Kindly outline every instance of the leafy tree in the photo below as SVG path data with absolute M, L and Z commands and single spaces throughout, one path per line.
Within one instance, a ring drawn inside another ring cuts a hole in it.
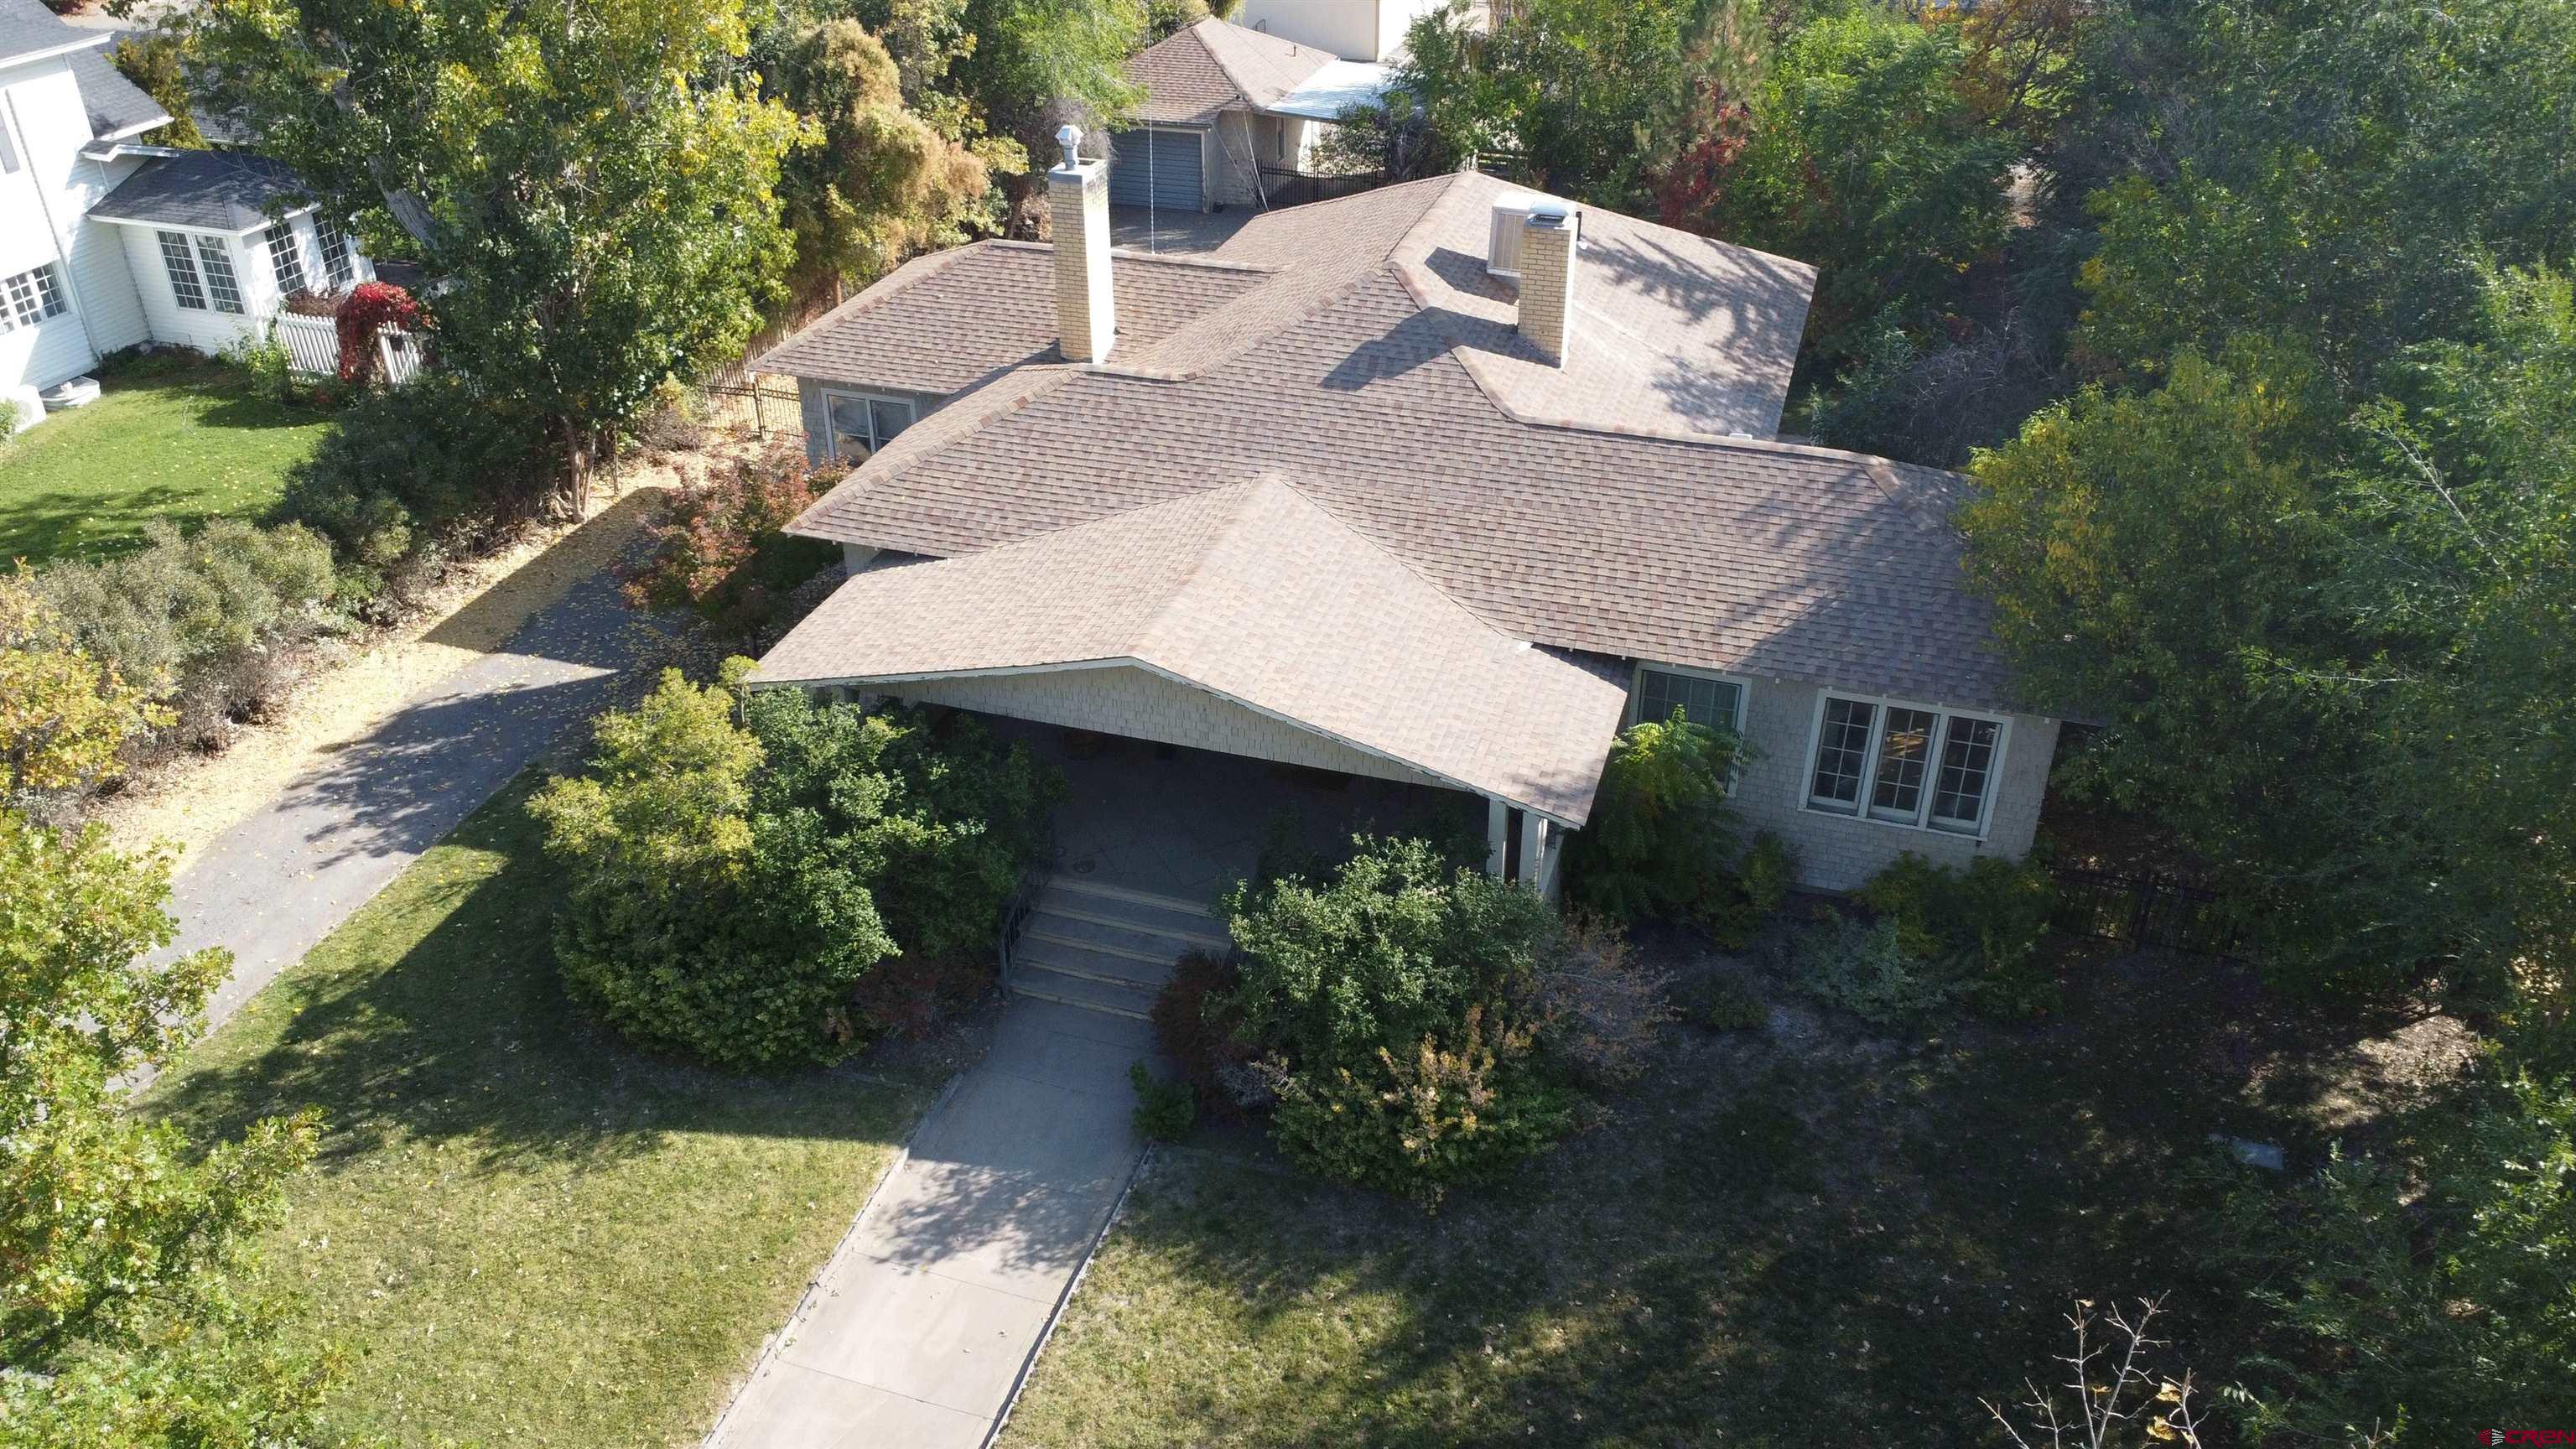
M 175 1125 L 130 1114 L 116 1084 L 131 1073 L 165 1064 L 201 1030 L 206 998 L 231 967 L 226 953 L 206 950 L 153 965 L 146 958 L 171 941 L 167 857 L 119 855 L 96 826 L 65 835 L 0 810 L 0 1074 L 0 1365 L 0 1444 L 289 1445 L 310 1442 L 310 1412 L 334 1367 L 331 1359 L 287 1356 L 266 1347 L 256 1315 L 233 1298 L 227 1281 L 253 1235 L 279 1214 L 284 1184 L 312 1157 L 319 1124 L 311 1114 L 256 1123 L 237 1142 L 194 1143 Z
M 952 72 L 958 93 L 969 99 L 990 134 L 1016 142 L 1025 158 L 1054 158 L 1053 130 L 1066 119 L 1103 131 L 1120 123 L 1142 99 L 1142 91 L 1127 75 L 1127 63 L 1146 31 L 1141 0 L 962 0 L 961 29 L 973 39 L 971 52 L 960 58 Z M 1043 163 L 1003 179 L 1015 231 L 1032 232 L 1043 206 Z
M 191 149 L 206 149 L 209 143 L 192 116 L 192 103 L 182 66 L 182 47 L 176 38 L 163 34 L 138 33 L 119 40 L 109 55 L 116 69 L 143 91 L 171 117 L 170 122 L 149 132 L 143 139 L 152 144 Z
M 331 214 L 391 218 L 402 241 L 444 285 L 425 302 L 442 361 L 470 382 L 473 400 L 514 421 L 543 448 L 538 478 L 564 507 L 583 503 L 593 465 L 613 453 L 619 430 L 645 413 L 665 377 L 692 378 L 741 355 L 793 254 L 773 192 L 782 158 L 801 135 L 794 116 L 723 73 L 747 43 L 739 0 L 602 7 L 583 0 L 430 0 L 391 7 L 362 0 L 219 0 L 186 11 L 185 28 L 207 109 L 262 139 L 263 148 L 294 168 Z
M 2342 418 L 2317 370 L 2247 342 L 2222 366 L 2178 353 L 2156 392 L 2131 397 L 2093 391 L 2033 419 L 2017 442 L 1978 459 L 1979 496 L 1965 511 L 1971 580 L 1997 602 L 1997 631 L 2034 694 L 2111 726 L 2073 770 L 2122 803 L 2151 809 L 2261 907 L 2250 923 L 2277 968 L 2314 980 L 2374 991 L 2436 970 L 2494 1003 L 2563 1010 L 2571 907 L 2565 851 L 2576 778 L 2554 741 L 2569 729 L 2567 592 L 2576 468 L 2566 440 L 2576 423 L 2576 312 L 2564 277 L 2490 274 L 2479 337 L 2411 349 L 2387 370 L 2399 392 Z
M 2303 338 L 2350 399 L 2368 396 L 2379 364 L 2405 347 L 2475 326 L 2478 253 L 2515 266 L 2562 259 L 2576 249 L 2576 188 L 2564 163 L 2576 88 L 2576 11 L 2515 0 L 2472 0 L 2431 9 L 2397 0 L 2184 0 L 2184 4 L 2113 6 L 2085 33 L 2083 67 L 2093 77 L 2053 164 L 2099 219 L 2100 244 L 2083 277 L 2092 304 L 2083 339 L 2100 366 L 2152 370 L 2181 346 L 2217 351 L 2234 331 L 2255 330 Z
M 1858 353 L 1871 320 L 1887 316 L 1912 331 L 1929 328 L 1962 306 L 1966 269 L 2001 252 L 2007 229 L 2006 181 L 2020 147 L 2013 137 L 1982 118 L 1962 93 L 1970 51 L 1956 26 L 1922 26 L 1882 10 L 1856 8 L 1810 21 L 1787 35 L 1772 51 L 1767 79 L 1751 100 L 1745 145 L 1716 180 L 1706 205 L 1689 219 L 1698 230 L 1817 264 L 1820 272 L 1809 324 L 1810 359 L 1834 366 Z
M 1690 721 L 1678 709 L 1669 721 L 1642 720 L 1623 731 L 1611 749 L 1591 823 L 1570 842 L 1570 887 L 1583 903 L 1618 920 L 1703 917 L 1733 901 L 1730 863 L 1735 851 L 1735 815 L 1728 803 L 1730 777 L 1742 754 L 1737 736 Z
M 783 103 L 817 127 L 817 139 L 786 158 L 780 182 L 787 223 L 797 245 L 790 290 L 798 297 L 832 297 L 850 285 L 865 286 L 914 253 L 963 241 L 962 226 L 982 217 L 990 183 L 985 158 L 909 108 L 896 62 L 884 43 L 853 19 L 818 24 L 796 39 L 777 63 L 776 92 Z
M 139 731 L 170 725 L 173 714 L 153 702 L 158 680 L 127 681 L 114 665 L 98 660 L 79 647 L 63 617 L 35 590 L 23 565 L 15 577 L 0 579 L 0 801 L 14 799 L 23 792 L 73 788 L 110 771 L 125 739 Z

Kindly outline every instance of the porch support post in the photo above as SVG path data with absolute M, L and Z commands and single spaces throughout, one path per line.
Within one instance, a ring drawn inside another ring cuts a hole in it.
M 1536 888 L 1544 888 L 1551 879 L 1549 822 L 1534 811 L 1523 811 L 1522 816 L 1522 840 L 1520 854 L 1520 880 Z
M 1508 807 L 1499 799 L 1487 796 L 1489 809 L 1488 829 L 1487 834 L 1489 849 L 1487 864 L 1488 873 L 1498 879 L 1503 878 L 1506 870 L 1509 824 Z

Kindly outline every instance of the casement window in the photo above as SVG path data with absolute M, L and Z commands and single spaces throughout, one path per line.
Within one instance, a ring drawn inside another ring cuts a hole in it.
M 1821 699 L 1806 788 L 1807 808 L 1893 824 L 1966 835 L 1984 835 L 1990 824 L 1994 789 L 2005 741 L 2006 722 L 1995 717 L 1829 693 Z
M 182 309 L 203 310 L 207 308 L 207 299 L 187 238 L 181 234 L 161 230 L 157 235 L 167 274 L 177 305 Z
M 827 446 L 831 457 L 855 462 L 864 460 L 896 436 L 915 419 L 913 405 L 906 400 L 874 395 L 828 391 L 823 394 L 828 423 Z
M 245 311 L 243 300 L 231 262 L 227 245 L 222 239 L 200 235 L 195 238 L 197 253 L 204 273 L 207 293 L 214 311 L 241 315 Z
M 354 266 L 347 236 L 338 226 L 328 221 L 317 219 L 316 226 L 325 272 L 333 289 L 346 290 L 354 279 Z
M 1632 722 L 1665 722 L 1678 707 L 1692 723 L 1741 734 L 1746 689 L 1740 682 L 1707 672 L 1674 666 L 1639 664 L 1632 694 Z
M 34 325 L 68 310 L 54 263 L 48 263 L 0 281 L 0 333 Z
M 268 228 L 265 234 L 265 242 L 280 294 L 288 294 L 302 290 L 307 286 L 300 245 L 290 222 L 281 220 Z

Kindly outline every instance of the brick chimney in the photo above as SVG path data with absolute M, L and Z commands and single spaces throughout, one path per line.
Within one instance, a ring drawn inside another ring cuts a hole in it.
M 1111 272 L 1111 238 L 1108 211 L 1108 168 L 1103 158 L 1081 159 L 1078 148 L 1083 134 L 1079 127 L 1066 125 L 1056 135 L 1064 150 L 1064 162 L 1048 172 L 1048 189 L 1054 247 L 1056 303 L 1061 354 L 1069 361 L 1100 363 L 1108 360 L 1116 331 Z
M 1533 203 L 1523 224 L 1519 261 L 1520 274 L 1517 330 L 1559 367 L 1563 366 L 1570 344 L 1574 313 L 1574 286 L 1581 217 L 1563 202 L 1550 198 Z

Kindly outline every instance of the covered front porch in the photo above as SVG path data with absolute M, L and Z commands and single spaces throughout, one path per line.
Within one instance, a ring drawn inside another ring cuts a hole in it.
M 1233 881 L 1253 876 L 1266 864 L 1274 869 L 1339 855 L 1354 833 L 1423 835 L 1444 840 L 1487 830 L 1491 802 L 1458 790 L 1256 760 L 1247 757 L 993 716 L 980 716 L 995 733 L 1019 742 L 1065 775 L 1070 789 L 1054 816 L 1055 874 L 1128 891 L 1208 904 Z

